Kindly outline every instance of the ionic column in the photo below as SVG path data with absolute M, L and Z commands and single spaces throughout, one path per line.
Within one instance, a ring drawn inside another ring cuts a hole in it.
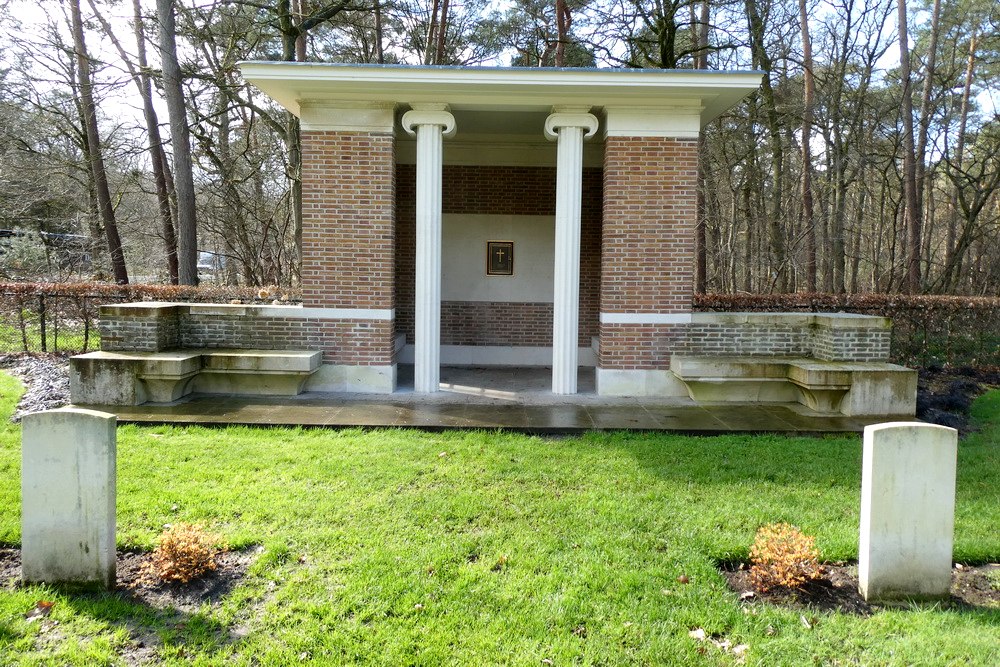
M 442 227 L 441 196 L 442 185 L 443 137 L 452 137 L 456 129 L 454 118 L 443 104 L 413 104 L 413 109 L 402 116 L 402 127 L 411 135 L 416 135 L 417 149 L 416 172 L 416 242 L 415 275 L 414 390 L 420 394 L 439 391 L 440 375 L 441 231 Z
M 552 392 L 556 394 L 575 394 L 577 390 L 578 359 L 580 246 L 583 154 L 583 141 L 597 132 L 598 122 L 587 107 L 575 108 L 554 107 L 545 124 L 545 134 L 551 140 L 557 140 L 557 166 L 554 275 Z

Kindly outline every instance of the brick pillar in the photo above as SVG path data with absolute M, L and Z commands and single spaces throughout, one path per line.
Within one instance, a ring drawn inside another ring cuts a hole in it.
M 302 288 L 304 305 L 321 320 L 322 337 L 317 341 L 336 368 L 327 368 L 324 377 L 308 388 L 322 390 L 392 391 L 395 386 L 394 316 L 395 228 L 395 143 L 391 126 L 368 131 L 353 129 L 315 129 L 303 122 L 302 139 L 303 232 L 302 251 Z
M 600 338 L 597 379 L 598 393 L 612 395 L 686 395 L 682 387 L 669 371 L 672 338 L 689 322 L 693 295 L 697 172 L 697 139 L 655 136 L 607 136 L 605 149 L 601 292 L 600 297 Z

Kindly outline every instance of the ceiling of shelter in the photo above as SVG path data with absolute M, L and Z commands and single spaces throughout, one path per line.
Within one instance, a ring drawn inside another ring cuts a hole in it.
M 509 137 L 520 136 L 527 138 L 534 138 L 539 141 L 545 141 L 544 132 L 544 125 L 550 111 L 503 112 L 492 110 L 475 110 L 451 109 L 457 128 L 456 139 L 465 136 L 501 135 Z M 397 111 L 397 119 L 408 109 L 405 107 Z M 405 139 L 406 132 L 401 132 L 399 137 Z

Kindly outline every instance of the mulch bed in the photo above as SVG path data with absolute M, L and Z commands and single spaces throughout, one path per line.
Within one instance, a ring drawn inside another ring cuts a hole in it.
M 749 566 L 744 563 L 727 563 L 719 567 L 731 590 L 739 594 L 740 601 L 745 604 L 765 604 L 805 611 L 837 611 L 848 614 L 868 615 L 889 605 L 883 604 L 870 604 L 859 594 L 856 564 L 840 563 L 824 564 L 824 577 L 808 583 L 800 589 L 775 588 L 763 593 L 755 591 L 749 581 Z M 988 576 L 1000 577 L 1000 564 L 987 564 L 975 566 L 958 565 L 953 569 L 950 598 L 941 602 L 946 606 L 954 608 L 986 607 L 1000 609 L 1000 585 L 994 586 Z
M 167 583 L 152 579 L 142 573 L 142 566 L 150 559 L 150 553 L 134 551 L 117 551 L 117 577 L 115 593 L 128 601 L 159 609 L 192 612 L 205 603 L 216 604 L 243 579 L 250 564 L 260 551 L 256 549 L 222 552 L 216 556 L 217 569 L 187 584 Z M 0 548 L 0 586 L 19 585 L 21 574 L 20 550 L 13 548 Z
M 991 389 L 1000 388 L 1000 367 L 994 366 L 976 367 L 936 367 L 921 369 L 919 374 L 916 416 L 924 421 L 958 429 L 964 435 L 972 430 L 969 420 L 969 409 L 975 398 Z

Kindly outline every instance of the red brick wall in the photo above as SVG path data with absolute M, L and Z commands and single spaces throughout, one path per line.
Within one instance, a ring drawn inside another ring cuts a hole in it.
M 392 135 L 358 132 L 304 131 L 302 135 L 303 238 L 302 291 L 304 305 L 310 307 L 390 309 L 395 307 L 395 143 Z M 384 365 L 393 362 L 393 322 L 388 320 L 347 320 L 320 324 L 316 333 L 309 335 L 323 349 L 326 362 L 350 365 Z
M 553 306 L 549 303 L 468 302 L 464 301 L 442 302 L 441 329 L 441 343 L 447 345 L 552 346 Z
M 600 311 L 607 313 L 690 313 L 694 276 L 694 229 L 696 218 L 697 141 L 693 139 L 642 137 L 608 137 L 605 147 L 602 270 L 600 293 Z M 677 329 L 676 325 L 600 325 L 599 365 L 603 368 L 648 369 L 669 367 L 671 340 Z
M 303 240 L 302 289 L 304 306 L 320 307 L 363 308 L 388 309 L 394 307 L 395 195 L 394 138 L 390 135 L 324 131 L 307 131 L 302 133 Z
M 447 165 L 443 168 L 442 211 L 447 214 L 555 215 L 556 167 L 465 166 Z M 552 331 L 552 303 L 474 302 L 442 302 L 441 344 L 524 346 L 550 346 Z M 602 178 L 600 169 L 584 169 L 581 222 L 580 345 L 589 347 L 591 337 L 597 335 L 601 251 Z M 415 226 L 415 166 L 400 164 L 397 168 L 396 301 L 397 331 L 406 333 L 408 343 L 413 343 L 413 330 Z

